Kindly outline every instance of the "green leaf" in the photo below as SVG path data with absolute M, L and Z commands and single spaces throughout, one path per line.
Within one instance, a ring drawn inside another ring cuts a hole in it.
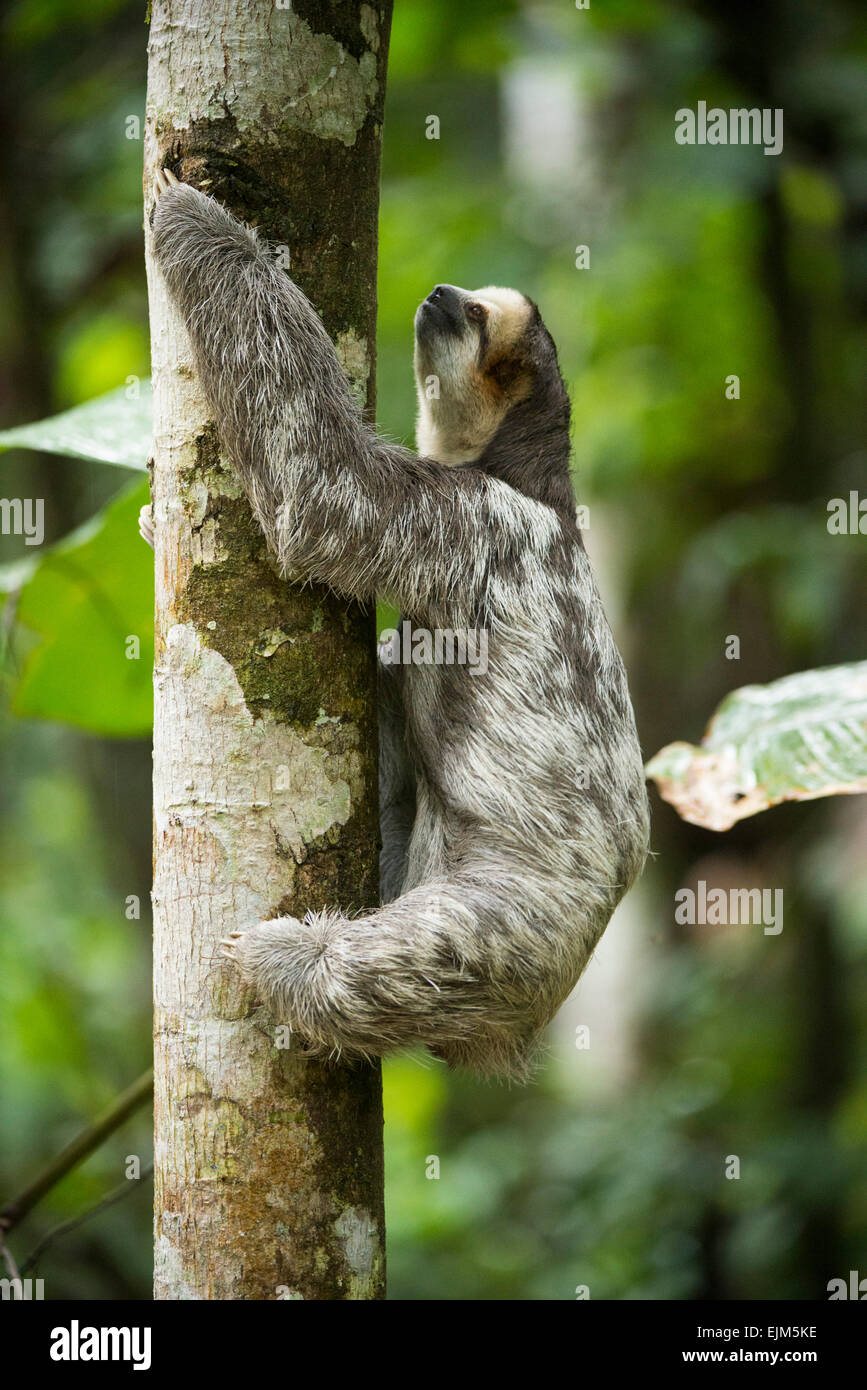
M 26 448 L 140 470 L 146 469 L 152 439 L 152 399 L 150 382 L 146 379 L 138 383 L 138 396 L 128 398 L 128 387 L 124 386 L 48 419 L 0 432 L 0 451 L 16 448 Z
M 867 792 L 867 661 L 799 673 L 764 686 L 747 686 L 727 696 L 714 716 L 699 747 L 678 741 L 662 749 L 647 765 L 646 773 L 656 781 L 661 796 L 672 804 L 684 820 L 718 831 L 726 830 L 737 821 L 786 800 L 806 800 L 833 795 Z
M 149 499 L 148 483 L 144 480 L 123 491 L 85 525 L 44 554 L 34 572 L 25 579 L 17 598 L 16 622 L 36 638 L 21 658 L 21 671 L 11 674 L 13 711 L 16 715 L 59 721 L 102 735 L 125 737 L 148 735 L 152 726 L 153 614 L 153 552 L 138 538 L 137 513 Z M 139 657 L 129 656 L 131 636 L 139 639 Z

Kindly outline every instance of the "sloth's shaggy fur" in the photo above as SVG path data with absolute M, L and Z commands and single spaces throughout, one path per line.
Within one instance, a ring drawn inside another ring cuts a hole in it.
M 367 1057 L 421 1041 L 440 1057 L 485 1074 L 525 1080 L 540 1033 L 573 988 L 615 907 L 640 870 L 647 851 L 648 811 L 640 751 L 623 666 L 606 622 L 577 520 L 569 473 L 569 406 L 552 341 L 533 302 L 511 290 L 436 287 L 415 318 L 420 455 L 381 440 L 364 424 L 328 336 L 310 303 L 249 230 L 212 199 L 163 173 L 153 223 L 155 251 L 171 294 L 183 317 L 224 444 L 281 569 L 366 601 L 378 594 L 394 602 L 414 629 L 485 630 L 488 643 L 487 672 L 446 664 L 381 666 L 381 781 L 383 907 L 351 920 L 329 911 L 262 922 L 232 937 L 226 952 L 275 1012 L 320 1052 Z

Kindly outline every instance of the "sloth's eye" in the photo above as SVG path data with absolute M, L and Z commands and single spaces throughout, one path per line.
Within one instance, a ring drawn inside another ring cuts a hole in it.
M 465 312 L 468 318 L 472 320 L 482 322 L 486 317 L 486 311 L 483 306 L 477 303 L 472 302 L 466 305 Z

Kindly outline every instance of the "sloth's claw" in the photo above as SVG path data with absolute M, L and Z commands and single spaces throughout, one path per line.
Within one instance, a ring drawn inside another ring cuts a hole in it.
M 145 504 L 140 510 L 138 522 L 139 532 L 143 540 L 153 549 L 154 547 L 154 527 L 152 509 L 150 504 Z
M 159 168 L 155 171 L 154 178 L 154 186 L 157 199 L 173 187 L 180 186 L 181 182 L 171 170 L 167 168 Z

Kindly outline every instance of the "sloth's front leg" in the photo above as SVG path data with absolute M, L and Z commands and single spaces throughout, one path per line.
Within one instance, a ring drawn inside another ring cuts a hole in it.
M 365 424 L 331 340 L 311 304 L 252 231 L 230 216 L 220 204 L 162 170 L 154 177 L 153 250 L 174 303 L 187 327 L 199 378 L 212 409 L 224 451 L 233 464 L 282 572 L 325 583 L 337 592 L 367 601 L 379 594 L 437 627 L 437 614 L 462 610 L 461 626 L 469 626 L 488 595 L 495 548 L 528 551 L 543 563 L 560 536 L 553 511 L 516 496 L 510 487 L 471 470 L 456 470 L 379 439 Z

